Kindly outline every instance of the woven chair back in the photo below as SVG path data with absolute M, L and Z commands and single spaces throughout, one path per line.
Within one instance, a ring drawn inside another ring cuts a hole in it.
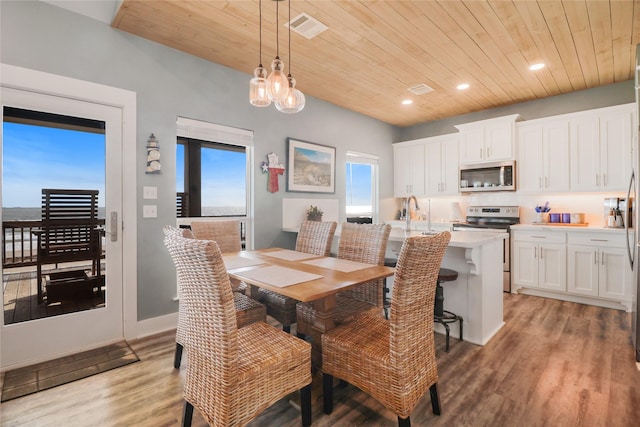
M 194 238 L 201 240 L 211 240 L 216 242 L 219 248 L 222 253 L 233 252 L 237 252 L 242 250 L 241 239 L 240 220 L 227 220 L 225 221 L 195 221 L 191 223 L 191 228 Z
M 343 223 L 341 229 L 341 233 L 337 257 L 343 259 L 360 262 L 379 265 L 383 265 L 384 261 L 387 243 L 391 229 L 391 225 Z
M 443 257 L 451 237 L 449 231 L 432 236 L 418 236 L 405 239 L 399 255 L 395 273 L 390 315 L 390 349 L 391 365 L 409 378 L 431 365 L 435 366 L 435 353 L 433 327 L 435 291 L 439 271 Z
M 176 267 L 181 296 L 180 303 L 188 321 L 185 344 L 188 357 L 188 366 L 185 384 L 185 396 L 192 390 L 202 387 L 213 389 L 218 393 L 230 393 L 237 379 L 238 335 L 234 301 L 227 272 L 220 251 L 215 241 L 188 239 L 173 231 L 165 229 L 165 243 Z M 207 402 L 198 402 L 199 396 L 194 392 L 193 400 L 188 400 L 195 405 L 200 403 L 206 406 Z
M 304 221 L 301 225 L 297 238 L 295 250 L 301 252 L 317 255 L 325 256 L 329 256 L 337 224 L 336 222 L 308 221 Z

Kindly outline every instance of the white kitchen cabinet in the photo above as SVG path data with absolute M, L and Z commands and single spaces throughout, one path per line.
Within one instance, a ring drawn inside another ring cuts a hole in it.
M 570 118 L 571 150 L 571 190 L 582 191 L 626 191 L 631 171 L 633 122 L 633 105 L 619 106 L 594 110 Z
M 511 160 L 515 159 L 515 122 L 520 115 L 515 115 L 495 118 L 481 121 L 463 124 L 454 126 L 459 130 L 459 156 L 460 164 L 468 164 L 506 160 Z
M 569 182 L 569 123 L 565 120 L 537 120 L 529 123 L 525 122 L 517 124 L 518 158 L 517 166 L 518 174 L 518 190 L 525 192 L 555 192 L 568 191 L 570 187 Z
M 407 197 L 413 195 L 419 197 L 425 195 L 425 145 L 424 140 L 412 141 L 394 144 L 394 197 Z
M 515 289 L 522 287 L 536 288 L 562 292 L 566 292 L 566 250 L 565 235 L 561 233 L 535 232 L 516 232 L 513 235 L 512 255 L 513 265 L 513 272 L 512 281 Z
M 613 236 L 608 233 L 590 234 L 577 233 L 569 235 L 569 243 L 567 247 L 568 255 L 568 280 L 567 292 L 576 294 L 613 299 L 619 301 L 629 301 L 631 297 L 629 289 L 632 277 L 632 272 L 628 263 L 626 248 L 623 235 Z
M 458 194 L 459 190 L 458 177 L 459 170 L 458 161 L 458 135 L 454 135 L 426 138 L 425 151 L 426 178 L 425 187 L 427 196 L 450 195 Z

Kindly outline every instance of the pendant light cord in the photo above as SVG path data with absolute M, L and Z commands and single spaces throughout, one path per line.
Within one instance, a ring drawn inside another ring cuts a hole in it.
M 259 66 L 262 67 L 262 15 L 262 0 L 260 0 L 259 3 Z
M 288 51 L 289 49 L 288 60 L 289 76 L 291 76 L 291 33 L 291 0 L 289 0 L 288 9 L 289 7 L 288 15 L 289 13 L 288 32 Z
M 276 0 L 276 49 L 276 57 L 279 57 L 279 0 Z

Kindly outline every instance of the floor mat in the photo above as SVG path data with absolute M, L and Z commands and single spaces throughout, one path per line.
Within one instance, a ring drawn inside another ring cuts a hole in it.
M 125 341 L 108 346 L 61 358 L 5 372 L 2 388 L 2 402 L 38 392 L 120 367 L 139 361 L 138 357 Z

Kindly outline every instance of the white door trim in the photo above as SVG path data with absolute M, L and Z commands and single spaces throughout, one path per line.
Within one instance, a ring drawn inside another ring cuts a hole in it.
M 137 164 L 136 145 L 136 124 L 137 104 L 135 92 L 90 82 L 0 63 L 0 86 L 41 93 L 116 107 L 122 109 L 123 181 L 129 185 L 123 185 L 122 196 L 123 209 L 122 228 L 121 232 L 123 249 L 123 317 L 124 339 L 132 339 L 137 337 L 137 222 L 136 168 Z

